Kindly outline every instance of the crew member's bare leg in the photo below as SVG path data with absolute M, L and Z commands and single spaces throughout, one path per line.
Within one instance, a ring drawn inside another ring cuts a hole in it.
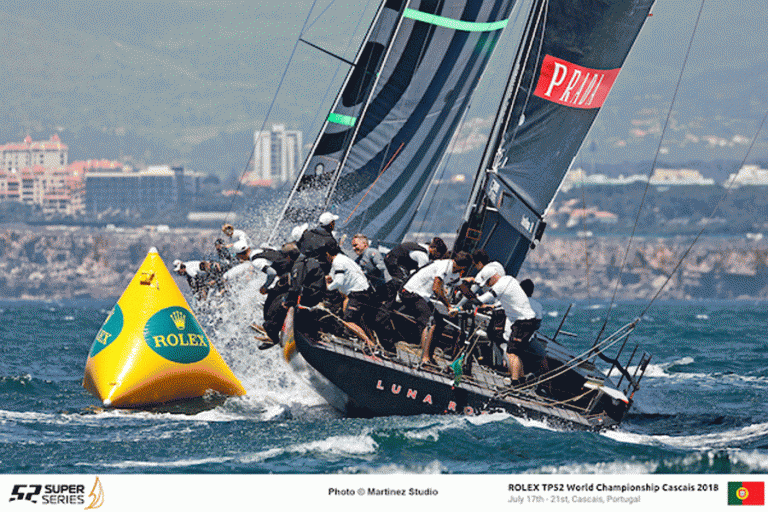
M 431 359 L 430 354 L 430 349 L 434 332 L 435 326 L 433 325 L 428 327 L 427 327 L 422 331 L 421 342 L 422 353 L 421 362 L 423 363 L 427 362 Z

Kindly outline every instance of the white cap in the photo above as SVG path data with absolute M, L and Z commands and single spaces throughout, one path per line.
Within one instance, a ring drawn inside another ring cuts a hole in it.
M 303 223 L 303 224 L 295 226 L 291 232 L 290 239 L 290 240 L 294 241 L 298 241 L 301 237 L 304 232 L 308 227 L 308 223 Z
M 233 245 L 233 250 L 236 254 L 240 254 L 245 252 L 249 249 L 249 245 L 246 241 L 241 239 L 241 240 L 236 241 Z
M 327 226 L 338 219 L 339 217 L 336 215 L 329 212 L 324 212 L 319 218 L 319 224 L 322 226 Z
M 494 276 L 503 277 L 504 274 L 500 272 L 496 272 L 489 275 L 486 275 L 484 279 L 482 277 L 479 279 L 475 278 L 475 283 L 481 286 L 486 286 L 489 280 L 490 281 Z
M 177 259 L 173 262 L 174 267 L 174 271 L 177 272 L 180 270 L 183 263 L 181 260 Z
M 475 278 L 474 283 L 481 286 L 485 286 L 487 282 L 494 274 L 490 274 L 490 275 L 486 274 L 486 275 L 475 276 Z

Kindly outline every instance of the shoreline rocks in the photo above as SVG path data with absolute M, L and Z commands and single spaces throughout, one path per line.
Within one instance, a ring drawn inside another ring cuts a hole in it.
M 676 270 L 680 259 L 690 247 L 692 238 L 636 238 L 627 251 L 625 237 L 596 237 L 583 239 L 546 235 L 541 244 L 530 253 L 519 274 L 520 278 L 532 278 L 536 285 L 536 297 L 543 299 L 582 300 L 610 300 L 616 290 L 617 300 L 649 300 L 659 292 L 659 299 L 768 299 L 768 243 L 739 237 L 718 237 L 702 238 L 696 243 Z M 156 247 L 168 267 L 175 258 L 185 260 L 215 258 L 213 242 L 219 235 L 218 229 L 181 228 L 158 232 L 150 227 L 110 231 L 93 228 L 61 227 L 32 227 L 15 225 L 0 229 L 0 299 L 51 300 L 82 299 L 118 300 L 151 247 Z M 189 293 L 186 280 L 175 277 L 184 295 Z

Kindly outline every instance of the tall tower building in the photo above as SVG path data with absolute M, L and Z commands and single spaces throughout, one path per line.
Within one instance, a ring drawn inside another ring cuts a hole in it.
M 243 184 L 251 186 L 277 186 L 286 182 L 293 182 L 303 164 L 302 147 L 302 132 L 295 130 L 286 130 L 284 125 L 273 125 L 272 131 L 255 131 L 254 136 L 254 169 L 243 177 Z

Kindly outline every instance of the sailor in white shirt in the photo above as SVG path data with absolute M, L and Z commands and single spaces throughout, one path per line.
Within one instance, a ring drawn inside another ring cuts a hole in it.
M 201 272 L 200 267 L 201 261 L 197 260 L 183 262 L 177 259 L 178 260 L 174 260 L 174 271 L 179 275 L 185 277 L 193 293 L 199 297 L 204 288 L 203 283 L 204 272 Z
M 462 288 L 464 295 L 457 305 L 460 310 L 468 301 L 476 297 L 478 293 L 488 291 L 489 287 L 487 282 L 493 275 L 498 274 L 502 276 L 506 274 L 505 270 L 502 264 L 496 261 L 490 261 L 490 258 L 484 250 L 480 249 L 475 251 L 472 256 L 473 264 L 478 271 L 475 276 L 462 278 L 464 282 L 471 286 L 467 294 L 466 289 Z
M 326 276 L 327 289 L 330 291 L 337 290 L 344 296 L 342 319 L 344 325 L 352 331 L 371 348 L 375 348 L 375 344 L 365 330 L 366 321 L 371 321 L 373 317 L 373 311 L 370 294 L 372 290 L 364 273 L 358 264 L 341 252 L 340 247 L 335 243 L 327 243 L 323 249 L 327 261 L 331 264 L 330 274 Z
M 504 310 L 506 316 L 504 334 L 504 339 L 507 343 L 507 357 L 513 386 L 518 385 L 524 373 L 522 361 L 519 354 L 525 348 L 524 346 L 541 323 L 541 319 L 536 319 L 536 314 L 531 305 L 528 297 L 516 279 L 512 276 L 503 276 L 496 274 L 487 281 L 492 289 L 478 297 L 479 301 L 487 304 L 498 301 Z
M 229 224 L 224 224 L 222 227 L 222 231 L 225 235 L 229 237 L 229 242 L 224 247 L 233 247 L 236 243 L 240 241 L 244 242 L 247 247 L 252 247 L 251 241 L 247 235 L 244 231 L 239 229 L 235 229 L 233 225 Z
M 471 258 L 469 254 L 463 251 L 454 255 L 453 259 L 436 261 L 420 269 L 408 279 L 400 293 L 401 302 L 404 307 L 404 313 L 412 317 L 421 333 L 422 364 L 428 362 L 431 358 L 431 346 L 433 337 L 440 334 L 444 325 L 442 315 L 435 313 L 432 301 L 440 301 L 449 311 L 450 316 L 456 315 L 457 310 L 451 306 L 446 289 L 461 285 L 461 277 L 471 264 Z M 436 320 L 433 326 L 427 327 L 432 314 Z
M 331 267 L 327 288 L 330 290 L 338 290 L 347 297 L 350 293 L 367 291 L 370 287 L 367 279 L 360 266 L 344 254 L 340 252 L 330 257 Z
M 443 302 L 446 306 L 450 308 L 450 304 L 443 290 L 442 292 L 434 286 L 434 279 L 437 278 L 441 279 L 443 285 L 451 288 L 459 284 L 461 280 L 461 271 L 455 270 L 457 266 L 456 261 L 446 259 L 436 261 L 418 270 L 406 283 L 403 288 L 408 291 L 419 295 L 425 299 L 430 299 L 434 298 Z

